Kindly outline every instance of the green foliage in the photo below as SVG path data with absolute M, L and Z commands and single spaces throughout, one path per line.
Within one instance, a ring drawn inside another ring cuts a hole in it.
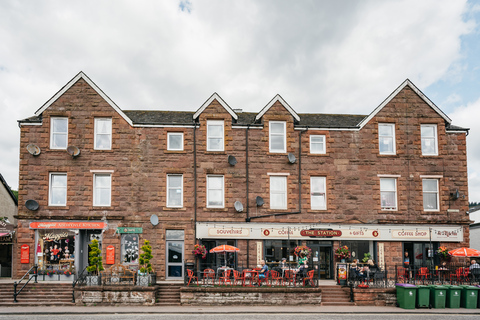
M 92 274 L 98 275 L 99 272 L 104 270 L 103 264 L 102 261 L 102 253 L 100 249 L 99 248 L 99 244 L 98 240 L 94 239 L 89 245 L 90 249 L 89 258 L 89 266 L 87 267 L 87 271 Z
M 152 252 L 152 248 L 150 244 L 150 241 L 146 240 L 144 240 L 144 244 L 141 248 L 142 252 L 139 256 L 140 272 L 144 274 L 151 273 L 153 270 L 152 265 L 150 261 L 153 257 Z
M 18 191 L 11 189 L 10 189 L 16 198 L 18 201 Z
M 369 259 L 370 260 L 371 258 L 371 254 L 369 253 L 364 253 L 364 258 L 362 260 L 363 263 L 367 263 Z
M 469 205 L 469 207 L 475 207 L 480 205 L 480 202 L 470 202 Z

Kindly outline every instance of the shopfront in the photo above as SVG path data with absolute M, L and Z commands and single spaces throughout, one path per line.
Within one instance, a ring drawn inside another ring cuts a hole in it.
M 13 244 L 14 228 L 13 224 L 8 223 L 4 221 L 0 221 L 0 277 L 12 277 L 12 254 Z
M 55 222 L 48 221 L 44 222 L 34 222 L 30 223 L 30 229 L 35 230 L 35 244 L 34 251 L 35 263 L 39 268 L 39 274 L 74 274 L 82 272 L 88 264 L 89 243 L 94 239 L 98 240 L 101 247 L 102 239 L 102 233 L 106 226 L 106 222 Z

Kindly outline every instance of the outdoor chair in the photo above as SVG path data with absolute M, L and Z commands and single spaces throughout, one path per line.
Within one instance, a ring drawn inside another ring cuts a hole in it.
M 285 276 L 284 285 L 286 282 L 289 286 L 289 284 L 294 284 L 292 285 L 296 286 L 296 275 L 294 271 L 292 270 L 285 270 Z
M 283 285 L 283 279 L 278 271 L 272 270 L 271 272 L 270 270 L 271 284 L 272 285 L 274 285 L 274 282 L 277 285 Z
M 383 271 L 378 271 L 373 274 L 373 282 L 375 283 L 379 283 L 385 280 L 385 272 Z
M 470 269 L 468 268 L 464 268 L 463 270 L 462 279 L 466 282 L 470 281 Z
M 480 268 L 474 268 L 472 269 L 470 274 L 471 274 L 472 281 L 475 282 L 480 281 Z
M 408 278 L 408 270 L 406 268 L 402 267 L 398 267 L 397 270 L 397 281 L 401 283 L 402 282 L 406 282 Z
M 424 281 L 429 279 L 430 275 L 429 271 L 427 267 L 421 267 L 419 270 L 415 279 L 417 280 L 418 279 L 422 280 L 424 283 Z
M 463 268 L 457 268 L 455 272 L 450 274 L 450 282 L 452 282 L 452 277 L 457 283 L 460 282 L 461 282 L 463 274 Z
M 315 287 L 315 283 L 313 279 L 314 275 L 314 270 L 312 270 L 307 272 L 307 276 L 303 279 L 303 284 L 304 288 L 310 281 L 311 286 L 314 287 Z
M 268 280 L 272 271 L 266 271 L 264 275 L 266 276 L 264 277 L 259 276 L 261 275 L 259 272 L 258 279 L 258 285 L 261 286 L 263 282 L 264 283 L 267 285 L 268 285 Z
M 194 275 L 194 272 L 192 270 L 188 269 L 187 268 L 188 282 L 187 286 L 189 286 L 192 280 L 195 280 L 197 284 L 198 287 L 198 277 Z
M 237 282 L 240 282 L 240 285 L 241 283 L 243 287 L 244 285 L 245 278 L 244 273 L 240 273 L 239 271 L 235 270 L 233 270 L 233 274 L 234 280 L 233 285 L 237 285 Z
M 227 285 L 227 283 L 232 284 L 230 278 L 231 274 L 231 270 L 230 269 L 223 271 L 222 277 L 219 277 L 219 284 L 224 283 L 222 284 Z
M 203 280 L 205 284 L 205 281 L 207 285 L 208 285 L 210 278 L 213 286 L 215 282 L 215 271 L 212 269 L 205 269 L 203 275 Z

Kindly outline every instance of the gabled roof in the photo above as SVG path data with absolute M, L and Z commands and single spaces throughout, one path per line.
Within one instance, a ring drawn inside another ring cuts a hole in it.
M 84 80 L 102 97 L 105 101 L 131 125 L 132 125 L 132 122 L 114 102 L 86 75 L 81 71 L 72 79 L 51 98 L 41 107 L 35 112 L 35 116 L 39 116 L 51 105 L 69 89 L 80 79 Z
M 281 103 L 297 121 L 301 121 L 299 116 L 279 94 L 277 94 L 255 117 L 255 121 L 258 121 L 277 101 Z
M 435 111 L 449 124 L 453 121 L 444 113 L 427 97 L 407 78 L 402 84 L 383 101 L 372 113 L 361 122 L 359 124 L 360 130 L 364 126 L 379 112 L 402 90 L 407 86 L 408 86 L 426 103 Z
M 0 176 L 0 181 L 1 183 L 5 188 L 14 202 L 17 207 L 18 205 L 18 201 L 17 199 L 10 188 L 5 180 L 2 175 L 1 173 Z
M 236 120 L 239 119 L 237 115 L 233 110 L 217 93 L 213 93 L 208 100 L 203 103 L 201 107 L 197 110 L 193 116 L 193 119 L 197 119 L 200 115 L 213 101 L 213 100 L 217 100 L 230 115 Z

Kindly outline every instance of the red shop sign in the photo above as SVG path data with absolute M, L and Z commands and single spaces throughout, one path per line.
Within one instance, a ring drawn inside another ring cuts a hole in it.
M 27 244 L 21 246 L 21 263 L 24 264 L 28 264 L 29 262 L 29 245 L 25 245 Z
M 106 251 L 106 264 L 114 264 L 115 262 L 115 249 L 113 245 L 108 245 Z
M 340 237 L 342 234 L 341 230 L 337 230 L 319 229 L 313 229 L 311 230 L 301 230 L 300 234 L 302 235 L 300 236 L 319 237 Z

